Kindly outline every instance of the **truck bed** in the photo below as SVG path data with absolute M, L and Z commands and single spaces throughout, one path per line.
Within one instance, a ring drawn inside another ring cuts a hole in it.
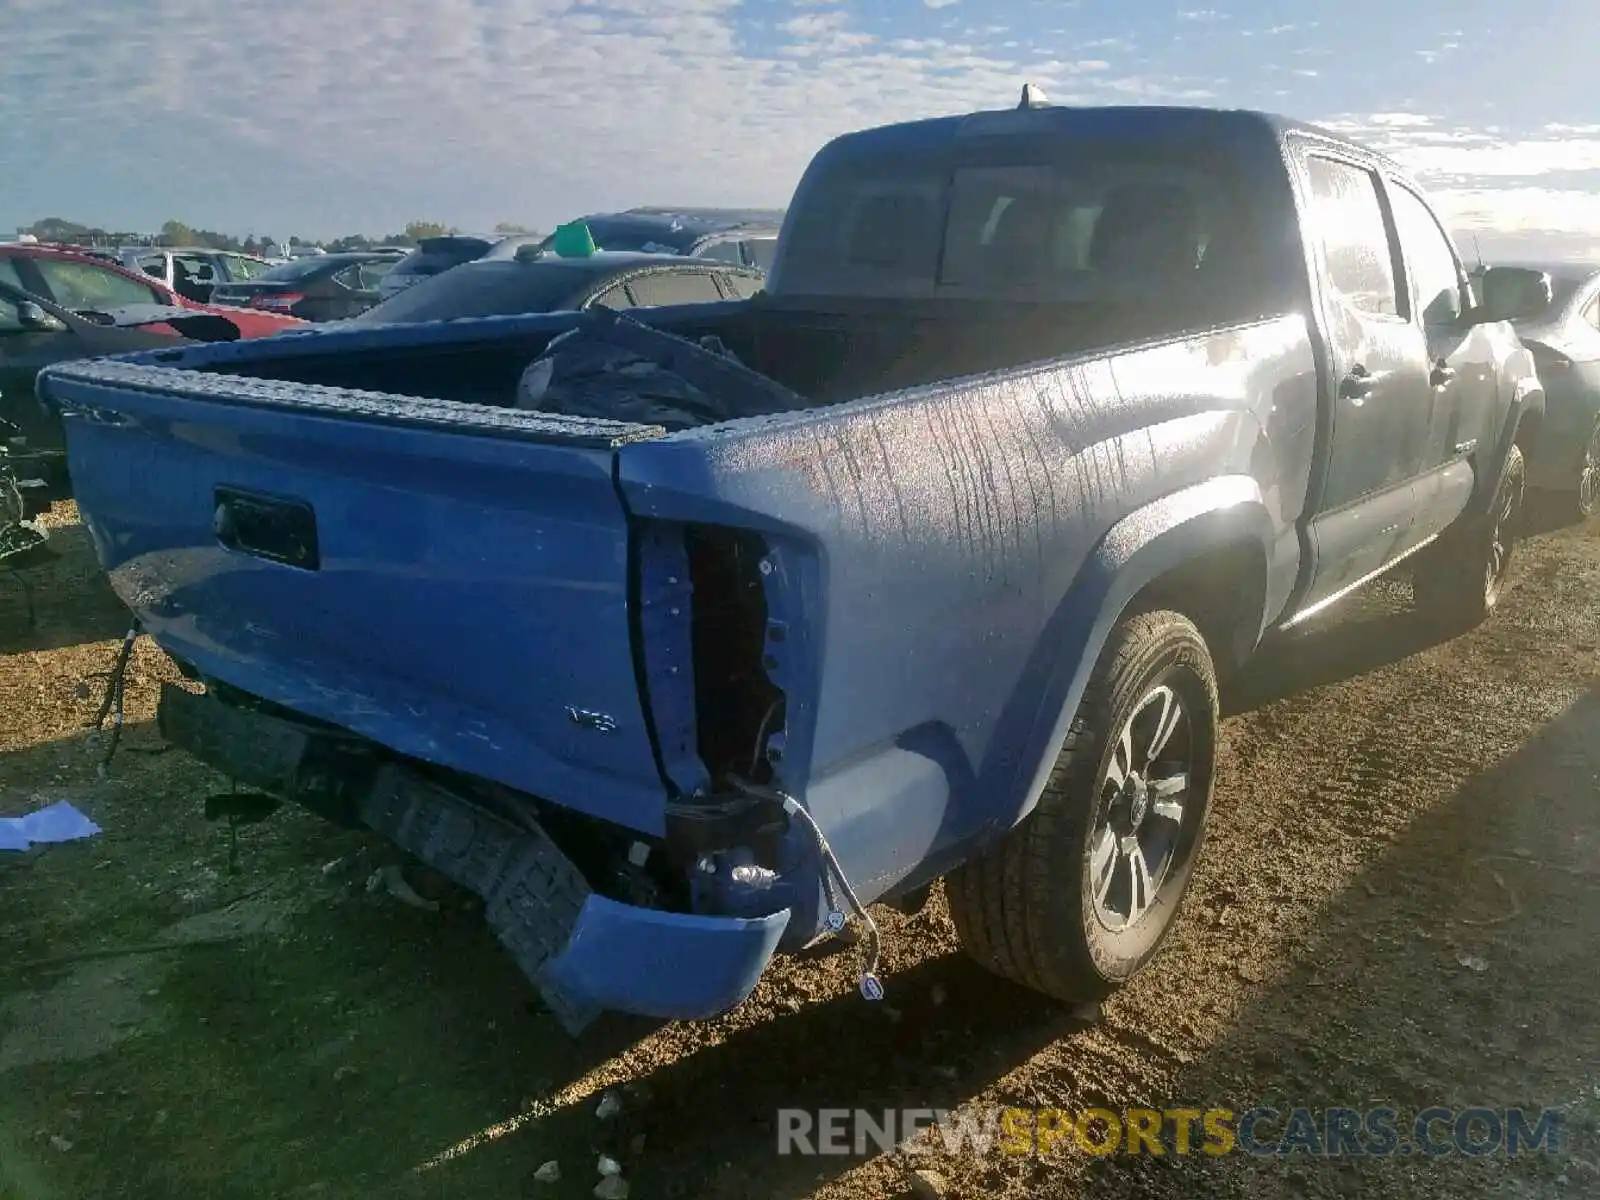
M 628 318 L 692 340 L 710 335 L 719 338 L 744 365 L 795 392 L 805 406 L 825 406 L 884 392 L 1167 337 L 1193 334 L 1198 316 L 1175 304 L 1115 307 L 1074 304 L 1003 304 L 942 300 L 936 303 L 858 302 L 826 310 L 757 303 L 704 305 L 628 313 Z M 521 372 L 555 336 L 579 322 L 573 314 L 454 321 L 435 325 L 325 332 L 248 347 L 235 354 L 192 354 L 171 360 L 171 365 L 237 376 L 494 407 L 513 405 Z

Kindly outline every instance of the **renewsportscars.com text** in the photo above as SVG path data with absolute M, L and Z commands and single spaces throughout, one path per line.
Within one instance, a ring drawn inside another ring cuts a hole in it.
M 1305 1155 L 1335 1157 L 1552 1154 L 1558 1151 L 1564 1115 L 1558 1110 L 1429 1107 L 1408 1115 L 1393 1108 L 1254 1108 L 1082 1109 L 998 1107 L 985 1110 L 904 1109 L 871 1111 L 859 1109 L 779 1110 L 777 1148 L 779 1155 L 864 1155 L 877 1152 L 1030 1155 L 1077 1153 L 1096 1155 Z

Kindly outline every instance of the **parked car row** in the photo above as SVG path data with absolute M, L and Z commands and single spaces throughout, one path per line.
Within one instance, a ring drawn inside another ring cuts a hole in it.
M 111 313 L 133 306 L 151 306 L 208 312 L 229 317 L 238 327 L 241 337 L 266 336 L 301 324 L 297 319 L 276 313 L 235 310 L 224 313 L 220 305 L 196 301 L 150 275 L 120 265 L 100 256 L 35 244 L 0 244 L 0 280 L 79 314 Z
M 380 283 L 404 256 L 399 250 L 332 253 L 299 258 L 274 267 L 249 280 L 220 285 L 214 294 L 216 302 L 279 313 L 314 322 L 338 321 L 352 317 L 378 303 Z
M 783 217 L 782 210 L 759 210 L 641 207 L 619 213 L 595 214 L 582 218 L 598 251 L 627 252 L 711 259 L 763 271 L 770 265 Z M 554 234 L 541 237 L 534 235 L 479 236 L 449 235 L 425 239 L 387 275 L 380 290 L 384 299 L 417 282 L 463 264 L 485 258 L 509 258 L 531 247 L 542 253 L 554 253 Z
M 66 307 L 7 280 L 6 259 L 0 256 L 0 442 L 4 443 L 8 465 L 15 470 L 25 464 L 42 478 L 64 482 L 66 449 L 59 417 L 37 403 L 35 391 L 38 372 L 53 363 L 180 345 L 190 341 L 229 341 L 243 336 L 239 327 L 224 311 L 195 305 L 131 304 L 113 308 Z
M 157 280 L 169 289 L 188 299 L 202 303 L 210 301 L 214 287 L 220 284 L 254 278 L 275 265 L 269 260 L 256 255 L 194 247 L 123 247 L 112 249 L 90 247 L 75 249 L 78 253 L 111 261 Z

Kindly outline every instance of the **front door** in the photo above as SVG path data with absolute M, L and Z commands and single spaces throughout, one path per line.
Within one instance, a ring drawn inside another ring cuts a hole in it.
M 1412 546 L 1441 532 L 1458 515 L 1470 497 L 1474 479 L 1471 460 L 1482 462 L 1492 457 L 1498 429 L 1494 427 L 1498 381 L 1497 367 L 1512 335 L 1502 325 L 1466 325 L 1466 278 L 1454 248 L 1429 206 L 1403 183 L 1390 179 L 1387 190 L 1408 278 L 1408 309 L 1426 341 L 1431 401 L 1430 423 L 1424 450 L 1415 525 L 1408 540 Z
M 1414 518 L 1415 482 L 1424 469 L 1433 399 L 1424 334 L 1410 318 L 1398 267 L 1400 261 L 1377 176 L 1363 165 L 1316 150 L 1304 158 L 1308 225 L 1319 263 L 1322 316 L 1328 339 L 1331 424 L 1320 497 L 1314 498 L 1312 528 L 1315 568 L 1306 606 L 1330 600 L 1377 571 L 1406 548 Z

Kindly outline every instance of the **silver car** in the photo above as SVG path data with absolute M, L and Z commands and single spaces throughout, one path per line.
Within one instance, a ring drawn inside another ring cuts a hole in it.
M 224 284 L 248 281 L 270 269 L 273 264 L 263 257 L 207 248 L 134 246 L 101 253 L 129 269 L 138 271 L 157 279 L 183 296 L 198 303 L 208 303 L 214 287 Z
M 1520 337 L 1532 355 L 1546 394 L 1546 415 L 1527 463 L 1528 485 L 1561 495 L 1575 518 L 1588 519 L 1600 512 L 1600 265 L 1570 264 L 1516 264 L 1542 271 L 1550 278 L 1549 301 L 1540 314 L 1514 322 Z

